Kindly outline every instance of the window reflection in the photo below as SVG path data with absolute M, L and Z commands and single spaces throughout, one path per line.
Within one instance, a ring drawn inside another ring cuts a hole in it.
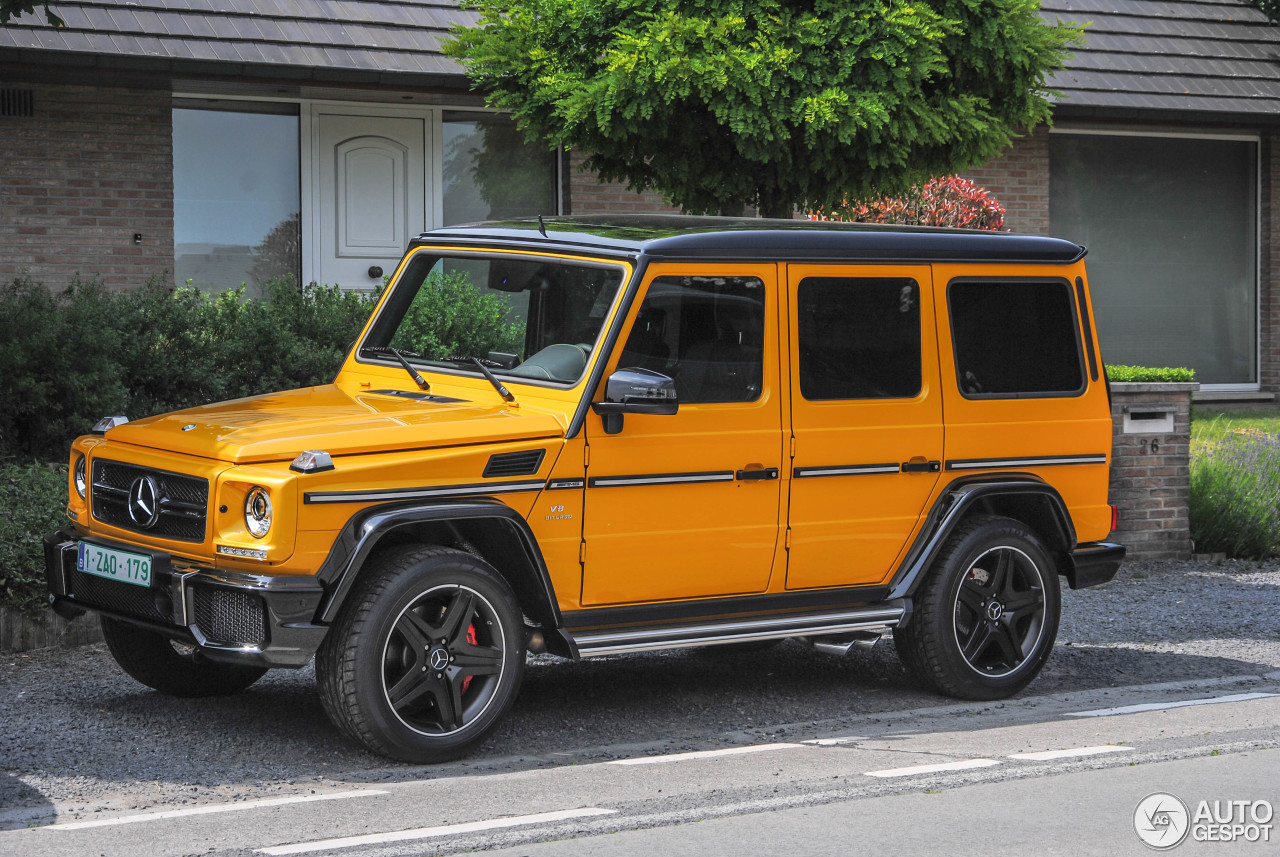
M 543 146 L 527 143 L 512 121 L 503 117 L 475 113 L 445 112 L 443 116 L 443 216 L 445 225 L 556 213 L 556 154 Z
M 286 106 L 294 115 L 253 112 L 241 110 L 175 108 L 173 112 L 175 281 L 180 285 L 188 281 L 202 290 L 215 291 L 247 284 L 249 295 L 261 294 L 261 285 L 270 278 L 287 277 L 300 281 L 301 237 L 300 230 L 299 123 L 295 106 Z

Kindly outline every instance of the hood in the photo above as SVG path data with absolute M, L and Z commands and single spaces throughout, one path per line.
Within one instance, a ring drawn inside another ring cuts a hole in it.
M 518 410 L 488 395 L 483 403 L 458 399 L 426 401 L 364 391 L 353 393 L 332 384 L 196 407 L 123 424 L 106 433 L 109 440 L 241 464 L 292 459 L 303 450 L 327 450 L 332 456 L 563 436 L 564 428 L 553 414 L 525 407 Z

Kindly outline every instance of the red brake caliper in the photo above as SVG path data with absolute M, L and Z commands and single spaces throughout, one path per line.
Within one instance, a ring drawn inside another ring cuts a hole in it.
M 469 625 L 467 636 L 467 642 L 473 646 L 478 645 L 474 623 Z M 472 680 L 471 675 L 463 679 L 461 694 L 466 693 Z

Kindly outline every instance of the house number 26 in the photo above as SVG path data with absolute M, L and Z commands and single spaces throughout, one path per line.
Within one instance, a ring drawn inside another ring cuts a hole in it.
M 1145 440 L 1141 441 L 1140 454 L 1146 454 L 1149 452 L 1152 454 L 1158 454 L 1160 447 L 1158 439 L 1152 439 L 1149 443 Z

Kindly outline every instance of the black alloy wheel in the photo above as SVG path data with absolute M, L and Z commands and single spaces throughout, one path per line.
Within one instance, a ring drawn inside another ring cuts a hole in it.
M 439 762 L 465 755 L 493 730 L 514 701 L 520 685 L 525 658 L 524 624 L 515 596 L 504 579 L 482 559 L 455 549 L 406 545 L 391 549 L 365 568 L 316 655 L 316 675 L 326 712 L 342 731 L 374 752 L 399 760 L 418 763 Z
M 907 670 L 923 685 L 952 696 L 971 699 L 1001 699 L 1019 692 L 1037 676 L 1052 651 L 1060 616 L 1060 590 L 1057 570 L 1035 533 L 1019 522 L 1005 517 L 981 516 L 962 522 L 948 539 L 915 595 L 915 610 L 906 626 L 894 629 L 894 643 Z

